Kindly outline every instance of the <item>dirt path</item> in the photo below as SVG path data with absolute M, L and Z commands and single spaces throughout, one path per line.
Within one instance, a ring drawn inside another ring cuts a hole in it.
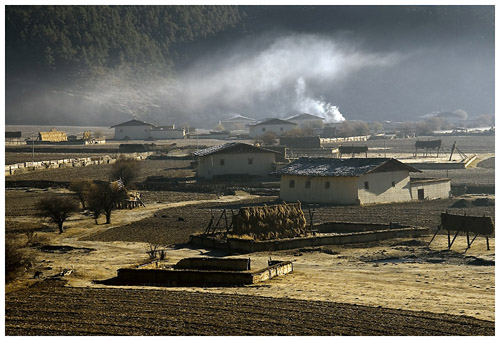
M 458 237 L 451 251 L 447 251 L 447 238 L 439 235 L 428 249 L 429 236 L 416 240 L 394 240 L 368 245 L 351 245 L 251 254 L 252 268 L 260 268 L 266 265 L 269 258 L 294 261 L 294 270 L 292 274 L 251 286 L 228 288 L 161 288 L 161 292 L 199 292 L 209 294 L 229 294 L 288 299 L 355 304 L 370 306 L 466 316 L 491 321 L 495 320 L 495 293 L 494 239 L 490 239 L 491 250 L 487 252 L 484 238 L 479 237 L 465 254 L 465 236 Z M 69 222 L 67 231 L 61 235 L 52 231 L 39 233 L 50 238 L 50 245 L 68 247 L 57 249 L 31 249 L 42 272 L 41 280 L 55 275 L 66 269 L 71 270 L 71 275 L 64 277 L 69 287 L 110 289 L 103 285 L 94 284 L 93 281 L 113 278 L 119 268 L 147 261 L 148 244 L 133 242 L 105 242 L 80 240 L 86 236 L 151 216 L 157 211 L 169 207 L 183 207 L 203 202 L 237 202 L 251 197 L 243 193 L 237 195 L 213 199 L 149 205 L 145 208 L 114 211 L 111 225 L 95 225 L 90 217 L 76 217 Z M 203 255 L 224 256 L 224 252 L 185 248 L 167 248 L 167 261 L 173 264 L 183 258 Z M 153 287 L 139 287 L 144 290 L 159 290 Z M 38 280 L 31 279 L 27 284 L 32 284 Z
M 32 255 L 39 267 L 44 279 L 69 269 L 73 272 L 68 285 L 87 286 L 92 285 L 92 280 L 110 278 L 116 275 L 117 269 L 146 261 L 148 257 L 147 253 L 149 245 L 145 243 L 127 242 L 105 242 L 83 241 L 82 238 L 152 216 L 156 212 L 163 209 L 175 207 L 182 207 L 204 203 L 230 203 L 257 197 L 239 191 L 233 196 L 222 196 L 216 199 L 197 200 L 168 203 L 152 204 L 131 210 L 115 210 L 112 214 L 111 225 L 104 224 L 104 218 L 100 217 L 98 226 L 91 217 L 80 214 L 72 217 L 65 223 L 65 232 L 61 234 L 56 233 L 52 228 L 37 233 L 39 238 L 47 240 L 44 244 L 49 244 L 53 248 L 27 248 L 26 251 Z M 18 221 L 37 223 L 37 217 L 12 217 L 6 218 Z M 7 291 L 16 289 L 19 283 L 6 287 Z

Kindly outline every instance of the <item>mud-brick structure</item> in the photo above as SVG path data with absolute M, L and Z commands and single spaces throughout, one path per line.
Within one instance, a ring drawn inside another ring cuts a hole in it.
M 301 158 L 286 166 L 282 167 L 275 173 L 281 175 L 280 188 L 280 198 L 286 202 L 297 201 L 312 203 L 317 203 L 347 205 L 389 203 L 444 198 L 449 198 L 451 189 L 451 179 L 418 179 L 414 181 L 410 178 L 410 173 L 421 173 L 421 171 L 395 159 L 381 158 L 353 158 L 347 159 L 325 158 Z
M 197 157 L 197 177 L 209 179 L 215 176 L 234 175 L 267 176 L 276 169 L 276 157 L 280 152 L 255 146 L 249 144 L 232 142 L 199 150 L 192 154 Z
M 163 267 L 156 262 L 149 263 L 131 267 L 119 269 L 117 277 L 113 281 L 109 281 L 108 284 L 129 285 L 179 286 L 231 286 L 248 285 L 268 280 L 276 276 L 284 275 L 293 271 L 293 264 L 289 261 L 269 261 L 268 266 L 262 269 L 251 270 L 250 258 L 219 258 L 201 257 L 199 258 L 188 258 L 180 261 L 172 267 Z

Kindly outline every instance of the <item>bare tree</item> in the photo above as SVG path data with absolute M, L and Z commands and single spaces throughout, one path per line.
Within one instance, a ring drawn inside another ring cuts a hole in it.
M 283 136 L 294 137 L 314 136 L 314 130 L 312 126 L 308 126 L 300 128 L 295 128 L 284 133 L 283 132 Z
M 131 184 L 132 181 L 136 179 L 139 174 L 140 170 L 139 162 L 135 159 L 123 157 L 120 157 L 112 166 L 110 177 L 114 180 L 121 179 L 122 183 L 126 187 Z
M 86 208 L 86 199 L 88 195 L 88 193 L 92 184 L 92 182 L 88 180 L 83 180 L 79 181 L 74 181 L 70 183 L 69 189 L 75 193 L 79 200 L 82 206 L 82 209 L 85 210 Z
M 264 145 L 268 146 L 270 145 L 274 145 L 276 142 L 277 137 L 276 133 L 272 132 L 273 131 L 269 131 L 265 133 L 260 137 L 260 139 Z
M 104 213 L 106 217 L 106 224 L 111 224 L 111 216 L 112 210 L 116 208 L 116 204 L 127 197 L 127 193 L 125 189 L 121 186 L 120 186 L 115 182 L 112 183 L 94 183 L 91 187 L 88 197 L 88 207 L 93 213 L 94 218 L 97 225 L 97 219 L 101 213 Z
M 72 213 L 78 211 L 78 204 L 73 200 L 71 198 L 52 195 L 52 196 L 42 199 L 37 202 L 36 207 L 38 211 L 38 215 L 47 218 L 51 221 L 58 226 L 59 233 L 63 233 L 63 224 Z

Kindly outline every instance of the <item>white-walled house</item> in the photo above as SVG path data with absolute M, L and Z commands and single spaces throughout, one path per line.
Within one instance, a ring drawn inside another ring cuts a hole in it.
M 114 139 L 117 140 L 144 140 L 148 139 L 150 135 L 149 133 L 152 127 L 156 127 L 152 124 L 133 119 L 132 120 L 116 125 L 115 125 L 110 128 L 115 128 L 115 132 Z
M 299 128 L 323 128 L 324 126 L 324 119 L 318 116 L 313 115 L 305 113 L 297 115 L 296 115 L 287 119 L 287 121 L 298 124 Z
M 450 179 L 410 179 L 409 172 L 422 172 L 417 169 L 393 159 L 383 158 L 355 158 L 347 159 L 325 158 L 302 158 L 276 171 L 281 175 L 280 188 L 280 198 L 288 202 L 297 201 L 315 203 L 346 205 L 357 205 L 400 202 L 429 199 L 449 198 L 451 189 Z
M 220 124 L 223 126 L 224 130 L 231 131 L 249 131 L 249 126 L 255 124 L 257 120 L 240 115 L 237 115 L 230 118 L 220 121 Z
M 257 138 L 263 135 L 268 132 L 272 132 L 279 136 L 280 136 L 286 132 L 298 127 L 298 124 L 291 122 L 275 118 L 273 118 L 250 126 L 249 135 L 250 138 Z
M 114 140 L 138 140 L 161 139 L 177 139 L 186 137 L 186 132 L 184 128 L 177 128 L 173 125 L 169 126 L 158 126 L 134 119 L 111 127 L 111 128 L 115 128 Z
M 198 163 L 197 166 L 197 176 L 203 178 L 211 178 L 215 176 L 232 175 L 240 175 L 267 176 L 275 170 L 276 156 L 279 152 L 243 143 L 232 142 L 196 151 L 192 154 L 197 156 Z

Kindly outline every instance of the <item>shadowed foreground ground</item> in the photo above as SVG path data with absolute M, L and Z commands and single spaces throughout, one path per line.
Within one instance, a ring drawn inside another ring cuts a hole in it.
M 5 326 L 5 335 L 288 335 L 494 335 L 494 323 L 467 317 L 324 302 L 236 295 L 214 294 L 159 290 L 107 288 L 78 288 L 62 287 L 63 281 L 46 281 L 37 286 L 6 295 Z

